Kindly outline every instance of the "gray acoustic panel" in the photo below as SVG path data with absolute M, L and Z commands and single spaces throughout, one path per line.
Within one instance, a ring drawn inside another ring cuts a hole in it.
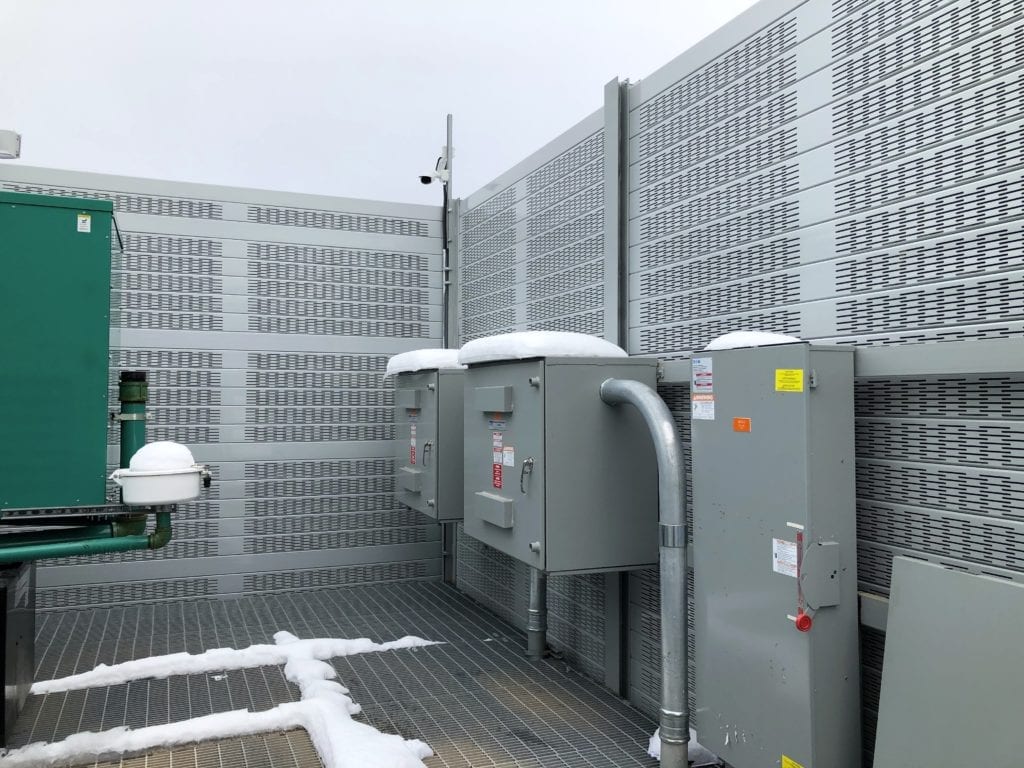
M 607 324 L 605 306 L 618 298 L 609 294 L 605 212 L 608 183 L 606 162 L 609 151 L 602 112 L 590 116 L 462 203 L 461 214 L 461 272 L 459 310 L 460 343 L 488 335 L 519 330 L 564 330 L 617 339 L 618 329 Z M 548 579 L 549 641 L 568 660 L 597 679 L 606 678 L 606 589 L 604 577 L 559 576 Z M 528 573 L 524 566 L 466 536 L 458 526 L 458 586 L 515 625 L 525 626 Z
M 731 24 L 718 42 L 737 40 L 729 50 L 683 57 L 632 89 L 630 103 L 630 340 L 633 352 L 673 355 L 705 344 L 714 334 L 752 326 L 849 343 L 898 343 L 1020 336 L 1020 307 L 1022 255 L 1014 241 L 1021 189 L 1021 58 L 1010 55 L 1024 25 L 1017 3 L 868 2 L 856 5 L 811 2 L 773 5 L 782 15 L 749 38 L 755 11 Z M 726 58 L 745 50 L 758 51 L 746 67 L 733 68 L 734 82 L 715 95 L 678 103 L 675 112 L 658 108 Z M 795 31 L 772 57 L 762 54 L 791 22 Z M 784 279 L 796 290 L 767 293 L 765 281 Z M 715 279 L 725 302 L 705 295 Z M 682 155 L 710 144 L 714 150 L 706 156 Z M 737 94 L 726 109 L 718 111 L 726 93 Z
M 604 306 L 608 299 L 606 282 L 605 205 L 607 192 L 605 130 L 597 112 L 462 203 L 460 223 L 459 335 L 461 343 L 495 333 L 529 329 L 572 330 L 602 336 L 618 330 L 605 328 Z
M 927 766 L 971 764 L 981 753 L 989 764 L 1010 766 L 1019 762 L 1024 742 L 1017 713 L 1019 689 L 1024 684 L 1021 647 L 1018 640 L 1024 630 L 1024 585 L 973 575 L 906 558 L 897 558 L 887 625 L 887 639 L 881 686 L 874 768 L 923 768 Z M 946 706 L 945 699 L 954 690 L 957 707 Z M 921 642 L 922 635 L 941 638 L 941 642 Z
M 854 345 L 941 344 L 948 341 L 1010 339 L 1024 337 L 1024 240 L 1018 214 L 1024 197 L 1022 122 L 1024 115 L 1024 5 L 1014 0 L 979 3 L 962 0 L 784 0 L 762 2 L 704 42 L 629 90 L 628 312 L 630 352 L 680 358 L 729 330 L 765 330 Z M 861 589 L 887 594 L 895 554 L 1018 582 L 1023 574 L 1020 377 L 939 376 L 919 379 L 870 379 L 857 382 L 858 569 Z M 649 579 L 631 579 L 631 696 L 648 707 L 658 702 L 650 615 L 634 597 L 651 593 Z M 862 638 L 865 765 L 871 762 L 884 634 L 868 630 Z M 686 419 L 681 401 L 672 409 Z
M 904 345 L 1024 337 L 1024 235 L 1018 216 L 1024 197 L 1024 87 L 1024 6 L 1015 0 L 978 3 L 963 0 L 765 0 L 707 40 L 627 90 L 627 335 L 631 352 L 679 359 L 729 330 L 759 329 L 854 345 Z M 1020 482 L 1019 377 L 938 377 L 918 380 L 861 380 L 857 386 L 858 563 L 861 589 L 887 593 L 893 554 L 907 554 L 958 569 L 1020 581 L 1024 492 Z M 464 338 L 530 326 L 594 331 L 600 313 L 575 312 L 570 286 L 583 294 L 604 243 L 585 237 L 541 255 L 557 239 L 583 233 L 588 215 L 539 234 L 553 219 L 532 220 L 547 208 L 578 212 L 571 201 L 532 197 L 521 165 L 468 199 L 462 225 L 477 232 L 462 243 L 472 251 L 462 296 Z M 658 702 L 657 582 L 653 571 L 629 578 L 629 692 L 633 701 L 653 712 Z M 497 610 L 519 616 L 524 607 L 525 573 L 463 542 L 459 584 Z M 865 761 L 870 764 L 884 634 L 866 630 L 862 638 Z M 688 444 L 688 398 L 684 387 L 661 388 Z M 590 179 L 586 164 L 565 180 Z
M 437 208 L 222 188 L 11 166 L 0 168 L 0 189 L 112 199 L 125 248 L 113 252 L 110 404 L 116 409 L 116 371 L 145 368 L 150 375 L 149 440 L 172 439 L 188 444 L 199 461 L 211 463 L 216 482 L 199 500 L 178 509 L 172 542 L 164 550 L 48 561 L 39 572 L 41 609 L 185 599 L 231 594 L 437 577 L 441 545 L 436 526 L 394 503 L 391 440 L 393 432 L 392 389 L 382 372 L 391 353 L 440 343 L 440 228 Z M 108 434 L 111 466 L 116 460 L 118 435 L 113 427 Z

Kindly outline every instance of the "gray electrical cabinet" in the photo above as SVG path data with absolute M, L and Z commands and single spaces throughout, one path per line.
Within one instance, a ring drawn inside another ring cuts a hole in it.
M 611 407 L 600 400 L 600 383 L 609 378 L 632 379 L 656 386 L 656 360 L 623 358 L 544 358 L 474 364 L 466 373 L 465 416 L 465 533 L 531 566 L 554 574 L 647 567 L 658 560 L 657 471 L 652 439 L 639 413 L 631 407 Z
M 735 768 L 858 768 L 861 764 L 857 582 L 856 563 L 853 349 L 796 344 L 695 353 L 692 362 L 693 538 L 697 724 L 702 743 Z
M 4 701 L 3 716 L 0 722 L 0 747 L 9 745 L 16 721 L 27 699 L 32 684 L 35 667 L 35 607 L 36 575 L 34 562 L 23 562 L 0 569 L 0 634 L 4 646 L 0 651 L 0 671 L 4 684 Z
M 397 426 L 396 479 L 396 495 L 400 502 L 441 522 L 461 520 L 463 495 L 463 393 L 464 371 L 459 369 L 439 369 L 397 374 L 395 384 L 395 410 Z

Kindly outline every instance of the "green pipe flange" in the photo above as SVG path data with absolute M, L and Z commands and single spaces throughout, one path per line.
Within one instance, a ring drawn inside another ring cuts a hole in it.
M 124 403 L 140 403 L 145 404 L 148 399 L 148 390 L 147 375 L 145 371 L 121 371 L 119 378 L 119 402 Z

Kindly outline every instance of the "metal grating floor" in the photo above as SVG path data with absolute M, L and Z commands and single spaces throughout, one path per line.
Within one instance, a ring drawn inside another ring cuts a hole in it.
M 93 763 L 94 768 L 238 768 L 243 765 L 252 768 L 319 768 L 321 763 L 313 745 L 305 731 L 299 730 L 254 735 L 241 738 L 217 740 L 166 750 L 155 751 L 149 754 L 112 761 Z
M 646 754 L 646 744 L 655 722 L 559 661 L 528 662 L 523 655 L 525 636 L 458 592 L 438 582 L 411 582 L 343 589 L 41 614 L 37 634 L 37 679 L 60 677 L 92 669 L 97 663 L 112 663 L 159 654 L 271 642 L 273 633 L 283 629 L 302 637 L 369 637 L 380 642 L 410 634 L 446 642 L 438 646 L 338 658 L 332 661 L 353 699 L 364 707 L 361 718 L 384 731 L 425 740 L 437 754 L 425 762 L 433 768 L 501 768 L 657 766 Z M 12 746 L 62 739 L 73 733 L 128 725 L 139 728 L 237 708 L 266 709 L 299 696 L 277 666 L 211 675 L 191 675 L 30 698 L 13 731 Z M 205 745 L 174 751 L 174 765 L 244 768 L 290 768 L 294 757 L 268 748 L 243 748 L 243 738 L 222 742 L 216 754 L 231 750 L 231 762 L 194 762 Z M 135 767 L 169 765 L 166 751 L 123 763 Z

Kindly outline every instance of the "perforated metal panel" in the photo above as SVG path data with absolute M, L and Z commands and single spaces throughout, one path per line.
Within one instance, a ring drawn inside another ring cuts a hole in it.
M 596 113 L 462 203 L 460 222 L 461 265 L 459 330 L 462 343 L 478 337 L 516 330 L 566 330 L 616 338 L 617 328 L 606 328 L 607 259 L 605 239 L 606 167 L 606 145 L 601 113 Z M 605 581 L 603 576 L 561 577 L 548 579 L 549 640 L 570 662 L 600 680 L 605 676 Z M 459 525 L 457 535 L 458 586 L 518 627 L 525 626 L 529 572 L 523 565 L 466 536 Z
M 1024 115 L 1024 4 L 1018 0 L 812 0 L 763 5 L 721 30 L 713 43 L 697 47 L 631 89 L 629 104 L 629 351 L 677 358 L 732 330 L 767 330 L 848 344 L 881 345 L 1018 338 L 1024 334 L 1024 250 L 1019 219 L 1024 190 L 1021 120 Z M 916 380 L 861 380 L 857 385 L 859 577 L 862 590 L 887 593 L 893 554 L 905 554 L 1014 580 L 1024 577 L 1020 471 L 1022 467 L 1019 377 L 939 377 Z M 650 648 L 652 615 L 643 607 L 651 580 L 639 575 L 631 585 L 633 696 L 650 707 L 656 702 L 658 654 Z M 866 764 L 870 764 L 883 634 L 867 632 L 863 643 Z M 685 419 L 684 404 L 671 405 Z
M 114 201 L 125 249 L 113 253 L 110 403 L 116 409 L 116 370 L 146 369 L 150 377 L 148 439 L 172 439 L 188 444 L 199 462 L 211 463 L 216 481 L 200 500 L 178 509 L 173 540 L 164 550 L 49 561 L 39 572 L 39 603 L 42 609 L 211 597 L 218 595 L 436 577 L 439 573 L 439 533 L 430 521 L 395 504 L 392 492 L 392 390 L 382 374 L 391 353 L 440 343 L 440 212 L 435 208 L 326 199 L 7 166 L 0 169 L 0 188 L 105 198 Z M 109 430 L 110 462 L 116 462 L 117 431 Z
M 577 330 L 601 336 L 605 334 L 604 306 L 606 297 L 605 210 L 605 135 L 599 113 L 595 113 L 527 160 L 463 202 L 460 221 L 459 331 L 461 343 L 494 333 L 531 329 Z

